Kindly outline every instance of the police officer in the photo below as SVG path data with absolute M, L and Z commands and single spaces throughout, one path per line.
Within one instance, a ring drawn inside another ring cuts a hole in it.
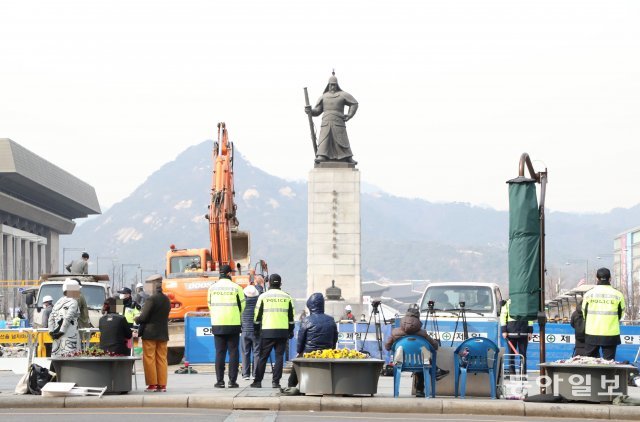
M 524 376 L 527 372 L 526 359 L 528 342 L 531 340 L 533 331 L 533 321 L 521 320 L 516 320 L 510 317 L 510 307 L 511 302 L 510 297 L 503 306 L 501 310 L 500 319 L 502 337 L 513 346 L 522 357 L 521 363 Z M 516 375 L 515 368 L 514 359 L 512 356 L 509 360 L 509 367 L 511 375 Z M 509 350 L 510 355 L 514 350 Z
M 250 386 L 254 388 L 261 388 L 261 382 L 264 376 L 267 361 L 272 349 L 275 349 L 275 364 L 273 368 L 272 383 L 272 388 L 280 388 L 280 380 L 282 376 L 284 355 L 287 339 L 293 338 L 294 330 L 294 320 L 295 312 L 292 298 L 281 289 L 281 276 L 273 273 L 269 278 L 269 290 L 259 296 L 256 306 L 254 321 L 256 334 L 260 334 L 260 355 L 256 369 L 254 381 Z
M 208 302 L 216 352 L 215 364 L 217 381 L 214 387 L 219 388 L 225 388 L 224 378 L 225 360 L 228 349 L 229 355 L 229 375 L 228 388 L 238 388 L 237 378 L 239 367 L 239 337 L 241 330 L 241 316 L 245 306 L 245 297 L 242 287 L 231 280 L 232 268 L 228 265 L 221 265 L 219 280 L 210 287 L 208 293 Z
M 597 285 L 584 294 L 582 307 L 585 323 L 585 343 L 586 355 L 592 357 L 600 357 L 600 347 L 604 359 L 613 360 L 615 356 L 617 345 L 621 343 L 620 336 L 620 322 L 625 306 L 624 295 L 610 285 L 610 270 L 606 268 L 599 268 L 596 273 Z
M 140 315 L 141 306 L 136 302 L 132 298 L 132 289 L 125 287 L 120 290 L 116 293 L 119 293 L 119 298 L 122 300 L 124 308 L 123 309 L 123 315 L 130 327 L 134 325 L 134 321 L 136 317 Z

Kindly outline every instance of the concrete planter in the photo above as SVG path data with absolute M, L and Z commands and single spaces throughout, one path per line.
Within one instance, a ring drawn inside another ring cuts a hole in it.
M 301 392 L 308 395 L 355 395 L 364 394 L 372 396 L 377 393 L 378 380 L 384 364 L 384 360 L 374 359 L 321 359 L 295 358 L 293 364 L 300 382 L 299 387 Z
M 585 401 L 596 403 L 612 402 L 615 397 L 621 395 L 627 395 L 627 391 L 629 372 L 636 369 L 633 365 L 619 364 L 603 364 L 597 365 L 583 364 L 542 363 L 538 365 L 545 368 L 546 374 L 550 379 L 550 390 L 555 395 L 559 395 L 568 400 Z
M 56 381 L 61 382 L 72 382 L 81 387 L 107 387 L 106 393 L 122 394 L 131 391 L 132 383 L 133 366 L 136 360 L 141 360 L 137 357 L 127 357 L 78 357 L 50 358 L 53 370 L 57 375 Z

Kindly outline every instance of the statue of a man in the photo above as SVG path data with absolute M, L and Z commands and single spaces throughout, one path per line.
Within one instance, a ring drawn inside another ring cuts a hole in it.
M 327 161 L 340 161 L 352 164 L 358 164 L 353 159 L 353 154 L 351 150 L 345 123 L 354 116 L 358 108 L 358 103 L 353 96 L 346 92 L 341 90 L 334 72 L 333 71 L 326 88 L 314 108 L 310 106 L 305 106 L 305 112 L 313 116 L 318 116 L 323 113 L 319 139 L 318 140 L 315 163 Z M 345 105 L 349 107 L 348 113 L 344 115 L 344 109 Z

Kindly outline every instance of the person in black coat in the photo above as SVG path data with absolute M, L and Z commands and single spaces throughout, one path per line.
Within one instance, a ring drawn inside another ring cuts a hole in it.
M 572 313 L 570 322 L 572 327 L 575 331 L 575 343 L 574 356 L 586 356 L 585 333 L 585 328 L 584 317 L 582 311 L 582 300 L 579 300 L 576 305 L 576 310 Z
M 313 293 L 308 299 L 306 305 L 310 313 L 300 324 L 297 340 L 297 351 L 298 357 L 302 357 L 304 353 L 320 350 L 335 348 L 338 340 L 338 332 L 336 324 L 332 317 L 324 313 L 324 296 L 320 293 Z M 292 368 L 288 382 L 289 389 L 298 385 L 298 381 L 297 372 Z
M 171 306 L 170 300 L 162 291 L 162 275 L 152 275 L 145 280 L 146 287 L 154 293 L 147 298 L 139 316 L 135 318 L 135 322 L 140 325 L 139 332 L 142 331 L 141 337 L 143 341 L 143 365 L 147 387 L 146 392 L 166 392 L 167 376 L 167 344 L 169 339 L 168 330 L 168 318 Z
M 100 348 L 105 351 L 125 356 L 129 356 L 132 352 L 127 346 L 127 340 L 132 338 L 132 332 L 124 316 L 116 313 L 116 299 L 110 298 L 104 302 L 103 309 L 104 314 L 99 321 L 100 337 Z

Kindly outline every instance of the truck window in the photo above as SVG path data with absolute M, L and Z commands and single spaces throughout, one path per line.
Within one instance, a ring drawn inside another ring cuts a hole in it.
M 100 286 L 90 285 L 86 285 L 82 287 L 81 292 L 85 298 L 86 302 L 89 309 L 96 309 L 101 310 L 104 303 L 106 299 L 106 292 L 104 288 Z
M 53 298 L 53 304 L 55 304 L 62 295 L 62 284 L 49 284 L 47 285 L 42 285 L 39 292 L 38 297 L 37 306 L 42 307 L 42 300 L 47 294 Z
M 490 287 L 484 286 L 435 286 L 428 287 L 422 301 L 421 310 L 427 310 L 429 301 L 434 301 L 434 309 L 445 310 L 458 309 L 460 306 L 460 302 L 465 302 L 465 308 L 470 311 L 483 312 L 489 312 L 493 311 L 493 295 Z
M 106 299 L 106 292 L 104 288 L 100 286 L 90 285 L 83 285 L 81 291 L 82 294 L 85 298 L 89 309 L 101 309 Z M 38 298 L 37 306 L 42 307 L 42 298 L 47 295 L 50 295 L 53 299 L 54 305 L 62 296 L 62 284 L 47 284 L 41 286 Z

